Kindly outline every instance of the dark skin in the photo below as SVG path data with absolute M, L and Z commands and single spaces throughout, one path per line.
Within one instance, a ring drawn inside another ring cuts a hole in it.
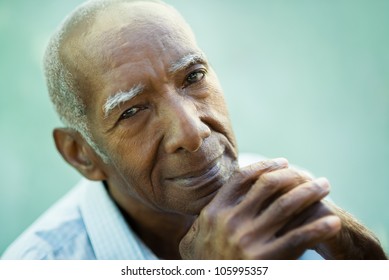
M 77 56 L 77 67 L 72 67 L 75 77 L 81 77 L 82 99 L 87 106 L 88 126 L 95 142 L 110 159 L 105 163 L 75 130 L 58 128 L 54 132 L 56 146 L 66 160 L 88 179 L 105 181 L 111 196 L 123 212 L 129 224 L 144 242 L 162 259 L 297 259 L 307 248 L 314 248 L 326 258 L 386 258 L 376 238 L 350 216 L 344 215 L 340 209 L 329 206 L 323 199 L 330 192 L 327 179 L 312 179 L 304 173 L 289 167 L 287 161 L 282 159 L 264 161 L 242 169 L 237 166 L 237 149 L 223 94 L 215 73 L 201 53 L 190 30 L 176 12 L 159 4 L 139 2 L 130 6 L 120 4 L 98 13 L 92 26 L 78 26 L 89 29 L 84 33 L 70 33 L 60 53 L 70 66 L 75 65 L 74 54 L 82 54 L 83 59 Z M 107 113 L 103 109 L 109 98 L 120 92 L 129 91 L 140 84 L 144 87 L 140 94 L 116 105 Z M 184 59 L 192 55 L 198 58 L 189 63 Z M 357 242 L 363 239 L 363 244 Z

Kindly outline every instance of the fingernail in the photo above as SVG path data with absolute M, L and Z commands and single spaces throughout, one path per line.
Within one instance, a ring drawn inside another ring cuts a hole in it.
M 288 164 L 289 164 L 287 159 L 285 158 L 276 158 L 272 160 L 278 165 L 281 166 L 288 166 Z

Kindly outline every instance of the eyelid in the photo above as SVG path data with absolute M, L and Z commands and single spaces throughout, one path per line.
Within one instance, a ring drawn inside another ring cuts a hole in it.
M 121 113 L 117 121 L 118 122 L 122 121 L 123 120 L 129 119 L 135 116 L 141 111 L 148 108 L 146 107 L 148 106 L 140 105 L 135 105 L 128 108 Z M 123 115 L 125 114 L 131 110 L 133 109 L 137 109 L 137 110 L 133 115 L 126 117 Z
M 202 81 L 205 77 L 208 72 L 207 68 L 205 67 L 200 67 L 191 71 L 186 75 L 184 79 L 184 83 L 183 88 L 185 88 L 191 85 Z M 190 75 L 194 74 L 195 73 L 202 73 L 203 75 L 203 76 L 199 81 L 187 84 L 188 83 L 187 80 Z
M 185 68 L 185 72 L 188 74 L 186 76 L 190 75 L 189 74 L 199 70 L 202 70 L 207 72 L 208 70 L 207 64 L 201 63 L 194 63 L 189 65 L 187 65 L 189 66 Z

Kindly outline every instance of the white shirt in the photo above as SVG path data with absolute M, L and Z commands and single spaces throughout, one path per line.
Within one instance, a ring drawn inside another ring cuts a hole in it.
M 102 182 L 96 182 L 83 179 L 70 192 L 47 211 L 8 248 L 2 257 L 4 259 L 78 259 L 135 260 L 158 259 L 134 233 L 127 224 L 119 210 L 108 194 Z

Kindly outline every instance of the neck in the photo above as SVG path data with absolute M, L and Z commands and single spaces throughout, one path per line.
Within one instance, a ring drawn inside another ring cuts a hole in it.
M 154 219 L 146 218 L 150 221 L 146 221 L 137 215 L 125 215 L 127 222 L 147 246 L 161 259 L 181 259 L 181 256 L 179 252 L 179 243 L 193 222 L 194 217 L 169 214 L 165 214 L 154 212 L 153 215 Z
M 146 206 L 133 198 L 128 197 L 124 197 L 122 193 L 116 193 L 114 188 L 109 188 L 108 186 L 109 193 L 118 206 L 130 227 L 137 235 L 154 253 L 158 258 L 165 259 L 181 259 L 179 251 L 179 245 L 180 241 L 194 221 L 195 217 L 157 211 Z

